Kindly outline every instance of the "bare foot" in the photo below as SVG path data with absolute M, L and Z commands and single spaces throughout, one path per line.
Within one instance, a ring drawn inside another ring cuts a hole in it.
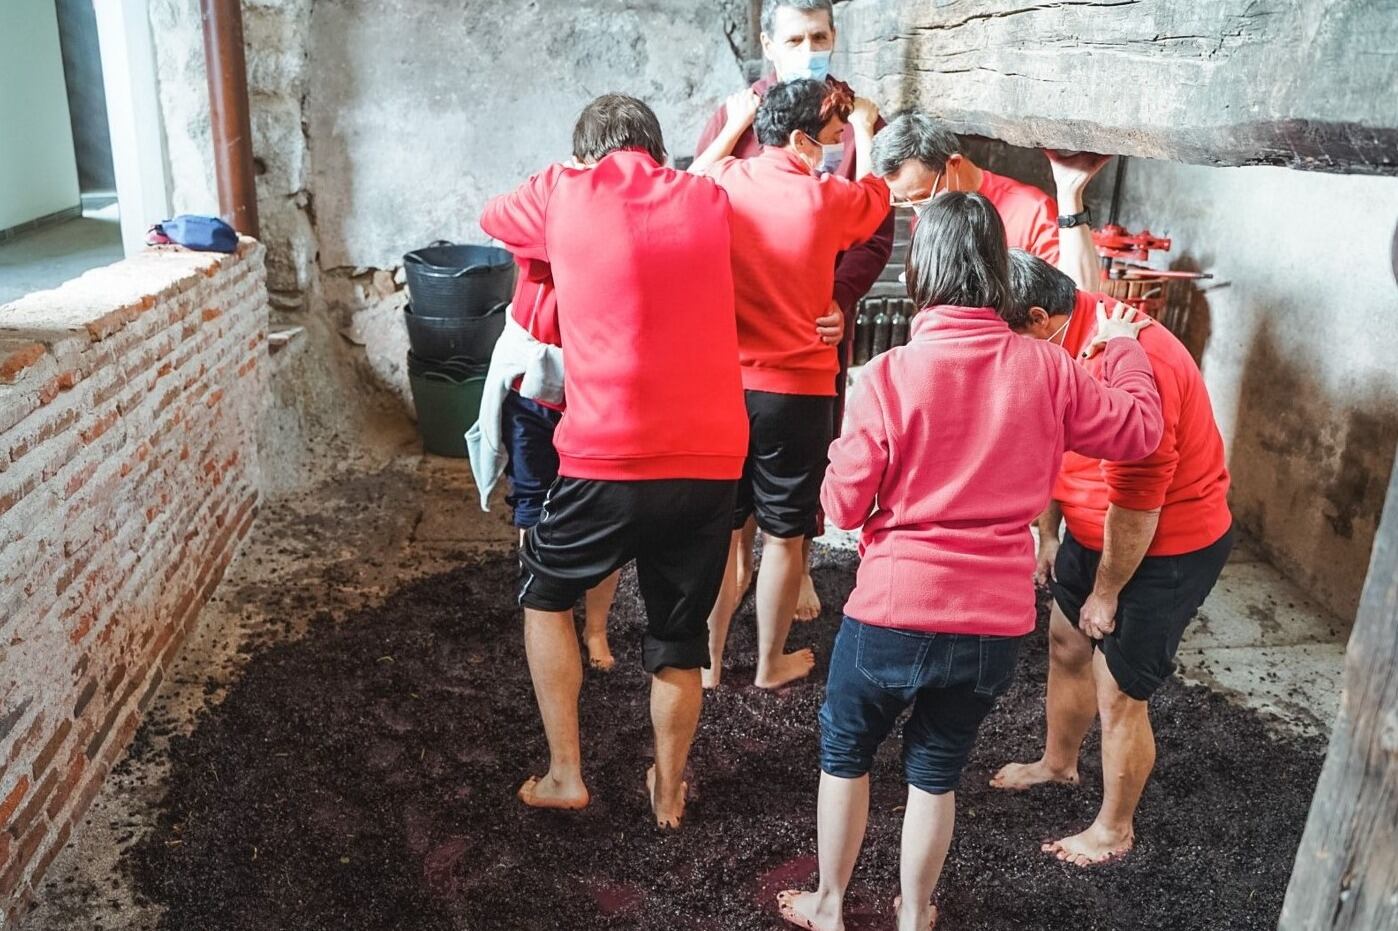
M 719 665 L 714 665 L 709 668 L 701 670 L 701 677 L 702 687 L 707 690 L 715 689 L 720 685 L 722 671 Z
M 1124 833 L 1109 829 L 1095 822 L 1089 828 L 1078 834 L 1041 845 L 1041 851 L 1055 855 L 1060 860 L 1081 867 L 1099 866 L 1120 859 L 1131 850 L 1134 842 L 1134 833 L 1129 829 Z
M 784 654 L 775 661 L 770 669 L 764 671 L 759 664 L 755 685 L 760 688 L 775 689 L 809 675 L 815 664 L 814 652 L 809 649 L 802 649 L 792 653 Z
M 843 931 L 844 925 L 839 904 L 823 900 L 817 892 L 804 892 L 796 890 L 787 890 L 779 893 L 777 898 L 779 914 L 787 923 L 807 931 Z
M 547 774 L 542 777 L 531 777 L 522 784 L 517 793 L 519 800 L 528 806 L 536 808 L 573 811 L 586 808 L 590 801 L 590 794 L 581 779 L 564 783 L 558 781 L 551 775 Z
M 821 603 L 815 589 L 811 575 L 807 572 L 803 575 L 794 620 L 801 622 L 813 621 L 819 617 L 821 610 Z
M 990 780 L 990 785 L 995 788 L 1013 791 L 1022 791 L 1043 784 L 1054 783 L 1074 785 L 1079 784 L 1079 775 L 1075 769 L 1063 771 L 1050 768 L 1043 759 L 1030 763 L 1010 763 L 1001 768 Z
M 911 907 L 905 915 L 902 905 L 903 901 L 901 895 L 896 897 L 893 904 L 897 926 L 900 930 L 907 929 L 913 929 L 913 931 L 930 931 L 935 926 L 938 916 L 938 909 L 929 903 L 921 913 Z
M 653 812 L 656 818 L 657 826 L 663 830 L 678 830 L 682 823 L 688 787 L 687 782 L 681 782 L 677 799 L 668 800 L 662 804 L 656 797 L 655 785 L 656 777 L 655 765 L 651 765 L 647 772 L 646 782 Z
M 612 670 L 615 666 L 615 659 L 611 651 L 605 629 L 598 633 L 584 632 L 584 645 L 587 651 L 589 665 L 593 668 L 604 672 Z

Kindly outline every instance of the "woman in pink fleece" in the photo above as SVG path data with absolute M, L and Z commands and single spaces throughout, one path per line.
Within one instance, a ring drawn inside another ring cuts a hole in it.
M 828 519 L 840 528 L 862 527 L 858 576 L 832 656 L 821 722 L 821 777 L 818 820 L 820 884 L 814 892 L 787 891 L 778 898 L 782 915 L 795 926 L 821 931 L 842 931 L 842 901 L 862 842 L 868 816 L 869 771 L 875 751 L 904 709 L 913 708 L 903 734 L 907 788 L 897 925 L 903 931 L 927 931 L 937 916 L 930 901 L 948 849 L 954 821 L 954 791 L 981 722 L 1011 682 L 1021 638 L 1035 627 L 1034 547 L 1028 527 L 1046 506 L 1065 448 L 1108 460 L 1140 459 L 1155 450 L 1162 432 L 1161 407 L 1149 363 L 1135 336 L 1142 326 L 1099 308 L 1099 327 L 1090 350 L 1104 352 L 1105 385 L 1049 341 L 1029 340 L 1012 332 L 997 311 L 1009 305 L 1005 231 L 993 205 L 979 194 L 948 193 L 929 206 L 916 230 L 908 262 L 909 292 L 919 307 L 910 342 L 871 361 L 851 398 L 846 430 L 833 444 L 821 499 Z

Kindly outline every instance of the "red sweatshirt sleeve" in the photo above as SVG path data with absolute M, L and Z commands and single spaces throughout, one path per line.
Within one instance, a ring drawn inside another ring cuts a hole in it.
M 1060 256 L 1059 233 L 1057 222 L 1057 206 L 1055 200 L 1049 199 L 1046 206 L 1041 207 L 1036 213 L 1033 224 L 1030 243 L 1027 251 L 1056 266 Z
M 1065 447 L 1086 457 L 1114 460 L 1135 460 L 1149 455 L 1160 443 L 1163 427 L 1160 398 L 1146 353 L 1135 339 L 1109 339 L 1103 353 L 1102 374 L 1104 383 L 1098 382 L 1085 367 L 1065 357 L 1071 378 L 1069 402 L 1065 414 Z
M 846 417 L 845 429 L 832 443 L 829 449 L 829 462 L 821 492 L 821 504 L 827 519 L 840 529 L 851 530 L 862 525 L 871 513 L 889 461 L 890 445 L 881 403 L 875 388 L 874 373 L 868 371 L 861 384 L 854 392 Z
M 872 287 L 884 270 L 892 253 L 895 230 L 895 213 L 891 209 L 886 211 L 883 222 L 867 240 L 843 253 L 837 263 L 833 296 L 844 312 L 847 320 L 847 341 L 853 338 L 853 314 L 855 305 Z M 880 118 L 875 125 L 875 131 L 884 128 L 885 121 Z
M 874 175 L 869 175 L 853 184 L 842 184 L 838 186 L 844 210 L 842 230 L 848 237 L 841 248 L 848 249 L 866 241 L 877 232 L 891 211 L 889 188 L 884 180 Z
M 1158 447 L 1147 457 L 1131 461 L 1103 461 L 1102 468 L 1107 485 L 1109 503 L 1133 510 L 1151 511 L 1162 507 L 1179 463 L 1177 439 L 1182 402 L 1178 381 L 1166 365 L 1156 365 L 1154 372 L 1161 400 L 1163 420 L 1163 433 Z
M 532 176 L 513 192 L 495 197 L 487 202 L 480 221 L 481 228 L 491 237 L 498 240 L 518 259 L 548 262 L 548 257 L 545 240 L 545 221 L 550 194 L 566 168 L 561 165 L 554 165 Z

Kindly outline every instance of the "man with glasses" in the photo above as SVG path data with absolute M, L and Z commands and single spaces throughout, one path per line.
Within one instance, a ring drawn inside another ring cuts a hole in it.
M 926 113 L 911 111 L 898 116 L 876 134 L 874 145 L 874 170 L 888 182 L 896 206 L 910 207 L 919 214 L 936 195 L 949 191 L 978 192 L 987 198 L 996 208 L 1005 226 L 1009 247 L 1022 249 L 1055 265 L 1059 262 L 1059 227 L 1086 223 L 1086 216 L 1059 218 L 1056 201 L 1035 187 L 980 168 L 962 153 L 958 137 Z

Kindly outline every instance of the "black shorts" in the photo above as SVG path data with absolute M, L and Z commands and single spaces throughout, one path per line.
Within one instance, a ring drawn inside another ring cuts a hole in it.
M 504 426 L 503 430 L 508 454 L 506 473 L 510 489 L 505 501 L 512 508 L 514 525 L 524 530 L 538 523 L 546 495 L 558 476 L 559 458 L 553 443 L 553 436 L 563 414 L 510 390 L 505 393 L 502 408 Z
M 775 538 L 791 538 L 817 535 L 820 491 L 828 463 L 828 452 L 833 436 L 834 397 L 782 394 L 747 390 L 745 398 L 750 424 L 749 449 L 738 491 L 733 528 L 738 529 L 755 513 L 758 527 Z
M 1109 668 L 1123 694 L 1144 701 L 1173 673 L 1175 656 L 1184 631 L 1216 583 L 1233 547 L 1234 535 L 1231 527 L 1220 539 L 1203 549 L 1175 556 L 1146 557 L 1120 594 L 1115 630 L 1094 645 L 1103 650 Z M 1056 603 L 1073 625 L 1078 627 L 1080 610 L 1094 586 L 1101 553 L 1085 548 L 1067 532 L 1055 563 L 1052 590 Z
M 518 601 L 526 608 L 554 612 L 571 610 L 579 597 L 633 558 L 649 622 L 643 642 L 643 666 L 651 674 L 665 667 L 691 669 L 709 666 L 707 620 L 719 592 L 727 560 L 736 482 L 690 479 L 639 481 L 605 481 L 560 477 L 548 492 L 540 522 L 527 532 L 520 552 L 521 572 Z

